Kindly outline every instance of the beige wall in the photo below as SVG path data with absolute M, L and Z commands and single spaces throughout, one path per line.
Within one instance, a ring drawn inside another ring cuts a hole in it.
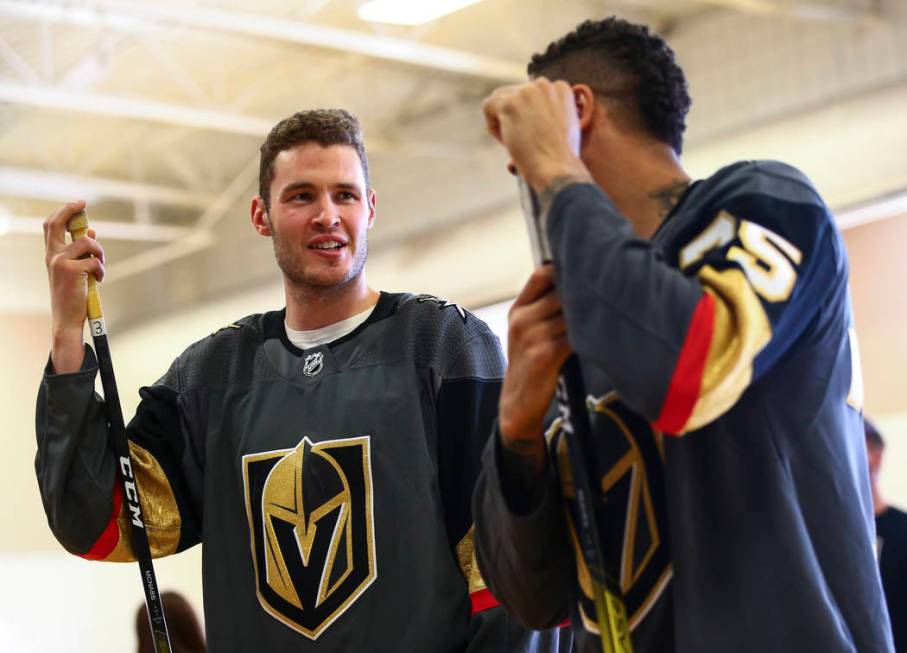
M 0 449 L 4 452 L 0 477 L 0 525 L 0 551 L 58 550 L 59 546 L 50 534 L 39 496 L 34 471 L 34 459 L 36 450 L 35 429 L 35 397 L 49 349 L 50 319 L 44 314 L 0 315 L 0 335 L 3 345 L 3 370 L 0 391 L 0 412 L 3 416 L 3 425 L 0 429 Z
M 843 233 L 851 265 L 851 288 L 854 314 L 863 363 L 867 414 L 874 415 L 907 411 L 907 309 L 907 215 L 854 227 Z
M 67 554 L 50 534 L 35 480 L 35 396 L 49 349 L 50 319 L 46 314 L 0 314 L 0 340 L 3 344 L 3 373 L 0 382 L 0 412 L 3 416 L 0 443 L 3 457 L 0 468 L 0 572 L 5 590 L 0 595 L 0 650 L 34 652 L 54 651 L 112 653 L 134 650 L 135 614 L 143 599 L 139 570 L 135 564 L 106 564 L 86 561 Z M 201 614 L 201 551 L 200 547 L 154 564 L 161 590 L 174 589 L 184 594 Z M 136 351 L 124 351 L 123 373 L 151 363 L 135 364 Z M 122 387 L 133 406 L 134 388 Z

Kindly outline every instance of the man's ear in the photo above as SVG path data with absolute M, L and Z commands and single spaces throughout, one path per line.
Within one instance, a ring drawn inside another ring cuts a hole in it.
M 591 87 L 585 84 L 575 84 L 573 87 L 575 102 L 581 130 L 584 132 L 590 128 L 593 120 L 597 102 L 595 94 Z
M 369 188 L 367 192 L 367 201 L 369 213 L 367 226 L 370 230 L 374 223 L 376 216 L 376 203 L 377 197 L 376 192 L 373 188 Z
M 269 237 L 272 235 L 265 202 L 259 195 L 252 199 L 250 210 L 250 217 L 253 227 L 259 235 Z

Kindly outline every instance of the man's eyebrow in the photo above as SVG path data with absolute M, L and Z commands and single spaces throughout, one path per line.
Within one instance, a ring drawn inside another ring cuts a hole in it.
M 291 191 L 303 189 L 312 188 L 316 185 L 311 182 L 307 181 L 297 181 L 287 185 L 282 189 L 281 194 Z
M 312 182 L 304 180 L 293 182 L 284 187 L 281 192 L 282 195 L 288 192 L 305 189 L 315 188 L 317 185 Z M 332 187 L 344 190 L 349 190 L 361 192 L 360 186 L 354 182 L 339 182 L 332 185 Z

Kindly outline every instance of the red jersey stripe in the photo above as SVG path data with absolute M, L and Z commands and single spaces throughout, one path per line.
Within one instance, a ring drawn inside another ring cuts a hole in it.
M 697 305 L 687 331 L 686 337 L 669 384 L 668 390 L 659 416 L 653 424 L 654 428 L 669 434 L 681 433 L 690 416 L 699 397 L 703 375 L 713 334 L 715 312 L 714 299 L 710 293 L 705 292 Z
M 119 476 L 114 483 L 113 498 L 113 507 L 112 514 L 109 521 L 99 537 L 88 552 L 79 556 L 89 560 L 102 560 L 108 556 L 115 548 L 119 542 L 119 530 L 118 519 L 121 507 L 122 499 L 122 493 Z
M 487 588 L 485 588 L 475 591 L 470 594 L 470 599 L 472 607 L 472 614 L 474 615 L 483 611 L 500 605 L 499 601 L 494 596 Z

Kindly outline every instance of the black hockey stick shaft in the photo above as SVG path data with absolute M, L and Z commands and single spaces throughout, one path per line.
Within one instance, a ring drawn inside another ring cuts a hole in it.
M 595 515 L 595 505 L 597 494 L 593 492 L 587 465 L 591 458 L 588 452 L 591 430 L 582 371 L 578 357 L 573 352 L 561 368 L 556 391 L 556 400 L 567 442 L 568 459 L 576 498 L 577 512 L 577 534 L 585 563 L 591 579 L 593 596 L 603 653 L 633 653 L 626 612 L 619 583 L 620 572 L 609 569 Z M 522 178 L 518 178 L 521 204 L 526 218 L 535 264 L 540 265 L 551 262 L 552 258 L 542 219 L 538 196 Z
M 130 542 L 140 568 L 147 612 L 156 653 L 170 653 L 171 648 L 162 601 L 154 572 L 150 548 L 139 499 L 139 492 L 133 470 L 122 411 L 115 379 L 97 282 L 93 274 L 88 274 L 88 288 L 87 315 L 97 358 L 104 395 L 110 438 L 118 460 L 118 469 L 123 485 L 123 494 L 131 524 Z M 89 227 L 86 213 L 82 210 L 70 219 L 66 227 L 73 240 L 86 235 Z

